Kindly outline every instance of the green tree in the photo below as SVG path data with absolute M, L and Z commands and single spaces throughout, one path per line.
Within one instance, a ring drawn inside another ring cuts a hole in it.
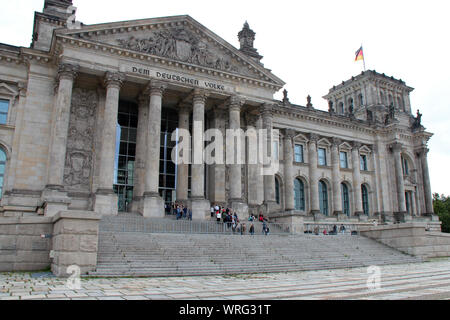
M 434 193 L 436 194 L 433 194 L 433 202 L 434 210 L 435 214 L 437 214 L 442 222 L 442 232 L 450 233 L 450 198 L 449 196 L 439 195 L 438 193 Z

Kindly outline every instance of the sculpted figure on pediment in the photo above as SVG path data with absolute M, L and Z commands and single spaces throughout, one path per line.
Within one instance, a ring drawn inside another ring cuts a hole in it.
M 225 71 L 237 72 L 240 70 L 235 66 L 233 66 L 230 60 L 224 57 L 221 53 L 216 52 L 207 46 L 209 45 L 200 39 L 200 38 L 184 28 L 173 28 L 151 33 L 149 37 L 141 39 L 132 36 L 127 39 L 118 39 L 117 41 L 121 47 L 131 50 L 169 58 L 172 59 Z

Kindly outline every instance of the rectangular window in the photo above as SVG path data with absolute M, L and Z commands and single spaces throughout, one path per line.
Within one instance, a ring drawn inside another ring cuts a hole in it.
M 360 170 L 362 171 L 366 171 L 368 170 L 367 161 L 367 156 L 365 155 L 360 155 Z
M 279 154 L 278 141 L 273 141 L 273 146 L 272 155 L 274 160 L 279 160 Z
M 348 165 L 347 152 L 340 152 L 340 167 L 343 168 L 348 168 Z
M 322 148 L 319 148 L 318 151 L 318 164 L 322 166 L 326 166 L 327 165 L 326 154 L 326 149 Z
M 0 99 L 0 124 L 5 124 L 7 123 L 7 119 L 9 107 L 9 100 Z
M 295 162 L 302 163 L 304 162 L 303 153 L 303 145 L 297 145 L 296 143 L 294 152 L 295 154 Z

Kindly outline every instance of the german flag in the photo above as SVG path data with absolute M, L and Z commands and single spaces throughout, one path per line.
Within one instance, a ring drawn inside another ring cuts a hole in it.
M 364 60 L 363 49 L 362 45 L 356 52 L 355 55 L 356 53 L 355 61 Z

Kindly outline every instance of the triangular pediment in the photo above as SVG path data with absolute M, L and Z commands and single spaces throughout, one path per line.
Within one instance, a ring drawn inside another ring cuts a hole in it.
M 139 20 L 84 26 L 76 30 L 62 30 L 57 33 L 64 36 L 116 47 L 131 51 L 158 57 L 222 72 L 238 75 L 272 84 L 277 87 L 282 87 L 285 83 L 262 65 L 246 55 L 187 15 L 174 17 Z

